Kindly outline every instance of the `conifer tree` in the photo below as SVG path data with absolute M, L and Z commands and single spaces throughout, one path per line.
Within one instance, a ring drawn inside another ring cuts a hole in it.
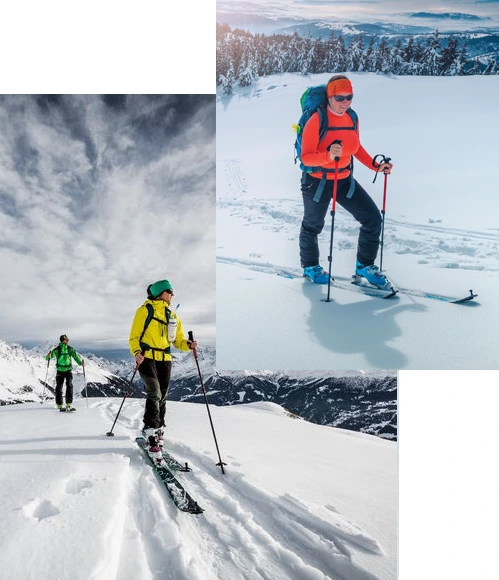
M 361 35 L 356 38 L 352 38 L 349 46 L 348 53 L 347 66 L 349 71 L 355 72 L 364 70 L 364 48 L 363 39 Z
M 490 56 L 487 62 L 486 68 L 485 69 L 482 74 L 485 75 L 493 75 L 498 74 L 498 66 L 496 61 L 494 57 Z
M 456 38 L 451 36 L 446 47 L 442 48 L 441 54 L 439 74 L 442 75 L 451 75 L 453 76 L 458 74 L 458 67 L 457 65 L 459 57 L 458 47 L 458 43 Z
M 479 62 L 478 59 L 475 59 L 471 67 L 465 74 L 468 75 L 480 75 L 482 74 L 482 70 Z
M 465 68 L 467 61 L 467 45 L 468 44 L 464 43 L 459 54 L 456 64 L 456 74 L 462 77 L 465 73 Z
M 304 75 L 307 75 L 313 72 L 313 68 L 312 64 L 314 59 L 312 38 L 310 33 L 305 35 L 302 39 L 299 56 L 299 72 Z
M 421 64 L 420 74 L 425 75 L 434 76 L 438 75 L 440 70 L 441 47 L 438 28 L 433 35 L 429 37 L 423 56 Z

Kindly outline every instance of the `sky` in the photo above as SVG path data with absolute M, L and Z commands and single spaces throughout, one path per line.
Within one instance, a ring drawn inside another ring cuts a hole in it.
M 298 239 L 303 212 L 300 188 L 301 171 L 294 161 L 292 123 L 297 123 L 301 112 L 298 100 L 307 86 L 328 82 L 329 74 L 305 76 L 288 73 L 261 78 L 251 88 L 237 88 L 233 96 L 217 95 L 217 369 L 222 370 L 256 368 L 273 370 L 414 369 L 496 369 L 499 363 L 495 339 L 499 322 L 499 306 L 496 298 L 499 285 L 498 230 L 499 201 L 495 189 L 498 148 L 495 135 L 485 128 L 499 125 L 499 109 L 496 104 L 499 76 L 436 77 L 391 76 L 362 73 L 350 73 L 354 91 L 353 108 L 359 116 L 361 142 L 371 156 L 381 153 L 392 158 L 393 172 L 388 178 L 383 263 L 384 271 L 396 288 L 414 291 L 386 301 L 355 292 L 349 281 L 354 271 L 359 224 L 339 206 L 336 210 L 331 274 L 344 284 L 331 290 L 331 302 L 326 303 L 327 285 L 318 285 L 302 278 Z M 383 197 L 383 177 L 373 184 L 374 172 L 356 161 L 355 177 L 381 208 Z M 459 297 L 467 296 L 471 288 L 478 296 L 472 305 L 458 306 L 420 297 L 417 293 L 436 293 Z M 328 211 L 324 229 L 319 237 L 320 263 L 327 270 L 332 221 Z M 470 106 L 470 94 L 480 94 L 480 107 Z M 275 274 L 282 270 L 295 274 L 292 280 Z M 468 123 L 470 113 L 475 121 Z
M 145 301 L 147 285 L 159 279 L 169 278 L 175 291 L 172 305 L 180 304 L 178 315 L 202 344 L 215 345 L 215 281 L 214 266 L 215 226 L 215 95 L 117 95 L 0 95 L 0 270 L 3 279 L 0 288 L 1 337 L 27 346 L 53 339 L 56 343 L 60 334 L 66 333 L 78 348 L 127 348 L 129 329 L 136 309 Z
M 142 422 L 144 400 L 127 399 L 115 427 L 113 438 L 106 437 L 121 403 L 118 398 L 90 399 L 88 410 L 81 402 L 75 413 L 63 414 L 37 403 L 0 407 L 0 508 L 3 518 L 0 534 L 3 580 L 25 579 L 122 580 L 312 580 L 397 580 L 398 490 L 397 443 L 368 435 L 314 424 L 297 419 L 275 404 L 259 403 L 210 408 L 225 473 L 217 466 L 218 456 L 204 404 L 169 402 L 166 446 L 183 463 L 187 460 L 193 471 L 177 475 L 196 502 L 205 510 L 201 515 L 184 514 L 175 507 L 134 443 Z

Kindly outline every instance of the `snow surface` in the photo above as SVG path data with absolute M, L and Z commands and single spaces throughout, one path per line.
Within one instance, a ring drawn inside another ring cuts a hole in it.
M 393 158 L 394 170 L 388 178 L 383 269 L 396 286 L 453 296 L 466 296 L 471 288 L 479 295 L 474 304 L 455 305 L 404 295 L 388 301 L 333 287 L 330 304 L 324 302 L 328 288 L 302 280 L 297 246 L 302 214 L 299 165 L 293 165 L 295 137 L 291 127 L 300 118 L 299 98 L 307 86 L 327 82 L 330 75 L 303 76 L 288 73 L 259 79 L 255 86 L 238 90 L 232 97 L 217 95 L 217 366 L 220 370 L 253 368 L 298 370 L 349 369 L 493 369 L 499 366 L 497 346 L 499 267 L 499 198 L 496 191 L 498 143 L 492 127 L 499 126 L 499 77 L 402 77 L 350 73 L 356 95 L 352 105 L 360 117 L 361 141 L 371 155 L 382 153 Z M 348 279 L 353 272 L 359 224 L 341 208 L 336 209 L 332 273 Z M 383 175 L 373 184 L 374 173 L 357 162 L 354 175 L 379 205 L 383 202 Z M 331 217 L 327 215 L 325 228 L 319 238 L 322 266 L 328 268 Z M 275 275 L 282 267 L 299 275 L 292 280 Z
M 0 407 L 0 489 L 2 580 L 115 580 L 329 580 L 394 580 L 397 576 L 397 444 L 371 436 L 315 425 L 292 417 L 275 404 L 259 403 L 229 407 L 210 407 L 223 459 L 227 462 L 225 476 L 216 465 L 216 452 L 204 405 L 169 402 L 167 438 L 169 450 L 192 466 L 193 472 L 178 476 L 206 512 L 196 516 L 178 511 L 133 442 L 141 425 L 144 400 L 126 400 L 112 438 L 106 437 L 120 405 L 120 399 L 92 399 L 88 409 L 81 403 L 76 413 L 57 413 L 51 406 L 33 403 Z

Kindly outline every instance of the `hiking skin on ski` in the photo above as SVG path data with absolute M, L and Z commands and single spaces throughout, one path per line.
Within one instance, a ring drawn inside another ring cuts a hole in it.
M 442 302 L 457 304 L 465 304 L 475 299 L 478 295 L 469 289 L 469 295 L 461 297 L 453 297 L 431 292 L 426 292 L 413 289 L 401 288 L 394 288 L 393 286 L 387 290 L 383 290 L 363 281 L 361 277 L 353 275 L 351 279 L 345 277 L 337 276 L 331 279 L 332 285 L 345 290 L 356 291 L 369 296 L 385 299 L 393 298 L 398 294 L 410 295 L 415 297 L 436 300 Z M 274 272 L 281 277 L 292 279 L 303 277 L 298 274 L 287 270 L 279 269 Z
M 184 512 L 194 514 L 200 514 L 204 511 L 185 489 L 172 472 L 173 466 L 171 469 L 164 459 L 160 464 L 156 463 L 147 452 L 146 443 L 144 437 L 136 437 L 136 442 L 143 455 L 147 458 L 157 477 L 163 484 L 171 499 L 178 509 Z

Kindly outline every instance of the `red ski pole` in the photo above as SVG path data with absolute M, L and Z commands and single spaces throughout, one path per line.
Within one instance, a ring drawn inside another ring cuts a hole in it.
M 336 156 L 334 160 L 335 162 L 335 172 L 332 203 L 331 218 L 332 216 L 331 231 L 330 246 L 328 259 L 329 263 L 328 282 L 328 290 L 326 302 L 330 302 L 330 289 L 331 283 L 332 261 L 332 256 L 333 242 L 334 230 L 335 212 L 336 208 L 337 186 L 337 182 L 338 166 L 340 158 L 339 156 Z M 343 142 L 340 140 L 336 140 L 331 144 L 340 144 Z
M 383 265 L 383 258 L 384 236 L 385 215 L 386 211 L 386 202 L 387 182 L 388 174 L 385 170 L 384 175 L 384 187 L 383 200 L 383 204 L 381 212 L 382 218 L 382 231 L 380 245 L 381 249 L 380 256 L 380 271 L 383 271 L 382 263 Z M 389 163 L 392 158 L 384 158 L 384 163 Z

